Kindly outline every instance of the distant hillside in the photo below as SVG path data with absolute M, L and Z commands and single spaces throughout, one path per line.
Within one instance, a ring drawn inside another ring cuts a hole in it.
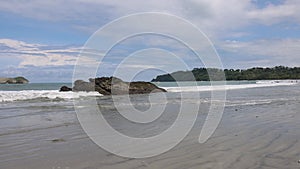
M 174 78 L 178 81 L 193 81 L 194 79 L 197 81 L 210 81 L 210 79 L 208 75 L 208 69 L 212 77 L 213 81 L 224 80 L 221 75 L 224 73 L 226 77 L 226 80 L 272 80 L 295 79 L 300 79 L 300 67 L 296 67 L 292 68 L 281 66 L 275 66 L 277 67 L 269 68 L 265 68 L 257 67 L 249 69 L 243 70 L 239 69 L 233 70 L 235 69 L 227 69 L 223 70 L 211 68 L 205 69 L 207 68 L 195 68 L 191 71 L 179 71 L 168 74 L 160 75 L 151 81 L 154 82 L 170 82 L 175 81 Z
M 0 84 L 24 84 L 29 83 L 29 80 L 25 79 L 27 78 L 21 77 L 16 77 L 14 78 L 0 78 Z

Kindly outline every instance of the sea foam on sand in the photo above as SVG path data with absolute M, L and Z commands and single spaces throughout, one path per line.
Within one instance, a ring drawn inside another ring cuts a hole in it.
M 300 83 L 300 81 L 298 80 L 271 80 L 269 81 L 257 81 L 256 84 L 252 84 L 234 85 L 220 85 L 202 86 L 192 86 L 174 87 L 162 87 L 165 89 L 169 92 L 184 92 L 203 91 L 210 91 L 227 90 L 244 89 L 249 88 L 266 87 L 279 86 L 283 86 L 294 85 Z

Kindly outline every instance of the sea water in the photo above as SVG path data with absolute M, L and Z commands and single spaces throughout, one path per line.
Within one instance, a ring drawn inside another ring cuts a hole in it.
M 92 96 L 101 96 L 101 94 L 94 92 L 59 92 L 60 86 L 67 86 L 71 87 L 73 85 L 70 83 L 31 83 L 27 84 L 0 84 L 0 102 L 23 101 L 35 99 L 69 99 Z M 296 80 L 277 80 L 275 81 L 236 81 L 218 82 L 214 82 L 212 87 L 210 82 L 157 82 L 153 83 L 160 87 L 164 88 L 169 92 L 186 92 L 201 91 L 224 90 L 224 89 L 229 90 L 248 88 L 263 87 L 280 86 L 297 84 L 299 82 Z

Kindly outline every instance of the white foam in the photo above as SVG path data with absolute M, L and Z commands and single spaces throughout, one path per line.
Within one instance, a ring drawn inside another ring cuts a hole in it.
M 226 103 L 226 107 L 244 106 L 258 105 L 265 104 L 269 104 L 273 102 L 275 100 L 247 100 L 243 101 L 227 101 Z
M 295 81 L 289 80 L 290 81 L 284 80 L 280 80 L 282 81 L 260 81 L 255 84 L 251 84 L 233 85 L 222 85 L 204 86 L 193 86 L 175 87 L 162 87 L 165 89 L 169 92 L 184 92 L 203 91 L 209 91 L 228 90 L 244 89 L 251 88 L 264 87 L 281 86 L 285 86 L 294 85 L 298 83 L 300 83 L 300 81 L 294 80 Z
M 300 80 L 263 80 L 255 82 L 258 84 L 276 84 L 274 83 L 279 84 L 285 83 L 283 84 L 288 83 L 295 84 L 296 83 L 300 83 Z
M 82 97 L 95 96 L 100 96 L 102 95 L 97 92 L 60 92 L 56 90 L 25 90 L 21 91 L 0 91 L 0 102 L 5 102 L 18 101 L 36 99 L 40 98 L 57 99 L 57 98 L 64 99 L 74 99 Z

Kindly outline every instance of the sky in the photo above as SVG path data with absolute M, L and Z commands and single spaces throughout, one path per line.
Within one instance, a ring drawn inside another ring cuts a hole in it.
M 211 41 L 219 55 L 224 68 L 243 69 L 253 67 L 271 67 L 280 65 L 294 67 L 300 66 L 300 0 L 294 0 L 170 0 L 153 0 L 149 1 L 135 0 L 120 1 L 114 0 L 60 0 L 56 1 L 22 0 L 1 1 L 0 8 L 0 77 L 7 77 L 24 76 L 32 82 L 71 82 L 74 70 L 79 54 L 87 40 L 98 30 L 107 24 L 123 16 L 146 12 L 156 12 L 178 16 L 190 22 L 203 32 Z M 184 50 L 177 41 L 168 37 L 147 34 L 133 37 L 119 43 L 101 60 L 97 75 L 109 76 L 113 74 L 117 66 L 129 56 L 135 59 L 128 59 L 127 65 L 123 67 L 122 72 L 133 70 L 149 69 L 149 71 L 139 71 L 135 78 L 143 80 L 150 80 L 158 74 L 164 73 L 160 68 L 170 72 L 185 69 L 172 60 L 174 54 L 192 69 L 194 67 L 202 67 L 201 61 L 196 63 L 192 52 Z M 161 50 L 144 50 L 148 48 L 158 48 Z M 127 31 L 127 26 L 118 31 Z M 182 30 L 189 37 L 193 37 L 189 33 Z M 114 30 L 109 34 L 114 35 Z M 180 26 L 174 29 L 180 30 Z

